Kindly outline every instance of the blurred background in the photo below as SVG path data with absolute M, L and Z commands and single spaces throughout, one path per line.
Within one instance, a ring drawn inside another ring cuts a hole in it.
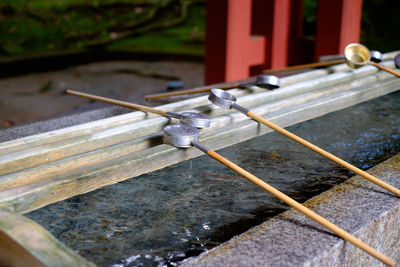
M 64 95 L 65 89 L 74 89 L 144 104 L 143 95 L 167 90 L 168 82 L 177 80 L 182 81 L 185 88 L 203 85 L 204 69 L 206 0 L 94 0 L 90 1 L 76 0 L 0 0 L 0 127 L 5 128 L 98 108 L 106 105 Z M 400 36 L 396 27 L 400 24 L 400 1 L 386 0 L 363 0 L 361 42 L 371 49 L 386 52 L 400 49 Z M 305 0 L 303 26 L 304 35 L 311 38 L 315 37 L 317 0 Z M 160 103 L 145 103 L 152 106 Z

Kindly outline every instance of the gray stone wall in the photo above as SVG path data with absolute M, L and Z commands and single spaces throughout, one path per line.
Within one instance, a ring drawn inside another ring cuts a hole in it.
M 195 258 L 184 262 L 181 266 L 382 266 L 384 265 L 368 254 L 336 236 L 326 229 L 295 210 L 292 209 L 238 236 L 216 248 Z M 371 246 L 400 263 L 400 198 L 356 175 L 347 181 L 307 201 L 305 205 Z M 400 155 L 398 155 L 367 171 L 371 174 L 398 188 L 400 187 Z

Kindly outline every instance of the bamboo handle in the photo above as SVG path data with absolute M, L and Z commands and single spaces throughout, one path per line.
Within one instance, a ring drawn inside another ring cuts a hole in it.
M 302 69 L 309 68 L 323 67 L 328 66 L 344 63 L 346 61 L 343 59 L 338 59 L 340 60 L 335 60 L 324 62 L 318 62 L 305 64 L 292 66 L 287 67 L 278 69 L 272 69 L 263 71 L 263 73 L 271 73 L 287 71 Z
M 166 93 L 154 94 L 144 96 L 145 99 L 148 100 L 173 96 L 182 95 L 200 93 L 207 92 L 216 87 L 209 86 L 205 87 L 199 87 L 192 89 L 180 91 Z M 235 83 L 237 84 L 232 84 L 228 85 L 216 86 L 220 89 L 226 90 L 229 89 L 236 88 L 240 86 L 240 83 Z
M 400 73 L 393 70 L 387 67 L 381 65 L 375 62 L 369 61 L 371 62 L 367 62 L 370 64 L 382 70 L 390 73 L 400 78 Z
M 76 91 L 72 90 L 67 90 L 66 93 L 72 95 L 86 98 L 103 102 L 107 103 L 121 106 L 129 108 L 135 109 L 146 112 L 153 113 L 163 116 L 164 116 L 168 117 L 167 112 L 149 107 L 118 100 L 113 99 L 94 95 Z
M 400 190 L 375 177 L 360 169 L 356 167 L 337 157 L 313 144 L 278 126 L 269 121 L 264 118 L 253 113 L 250 110 L 247 115 L 258 122 L 263 124 L 280 133 L 300 144 L 321 155 L 331 160 L 344 167 L 366 179 L 375 184 L 387 190 L 400 197 Z
M 234 163 L 228 160 L 212 150 L 208 150 L 207 154 L 224 165 L 233 170 L 255 184 L 287 204 L 298 211 L 307 216 L 316 222 L 325 227 L 343 239 L 346 240 L 357 247 L 389 266 L 395 266 L 395 262 L 391 259 L 386 256 L 350 234 L 321 216 L 306 207 L 268 184 L 252 174 L 243 169 Z

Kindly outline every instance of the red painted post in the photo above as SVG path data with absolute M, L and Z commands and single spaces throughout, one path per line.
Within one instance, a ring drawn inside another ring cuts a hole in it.
M 263 64 L 265 56 L 265 37 L 251 35 L 251 14 L 252 0 L 241 0 L 209 0 L 207 3 L 207 10 L 206 21 L 207 25 L 206 36 L 206 62 L 205 83 L 208 84 L 226 81 L 230 81 L 248 77 L 250 73 L 250 66 Z
M 206 37 L 205 60 L 205 84 L 211 84 L 225 81 L 226 63 L 226 49 L 227 13 L 227 6 L 228 0 L 221 0 L 217 1 L 211 0 L 206 1 Z
M 251 36 L 251 19 L 252 1 L 250 0 L 245 1 L 241 0 L 228 0 L 227 20 L 228 22 L 227 26 L 226 55 L 226 68 L 225 81 L 230 81 L 249 77 L 250 72 L 249 67 L 252 65 L 259 65 L 264 62 L 265 38 L 260 36 Z
M 290 24 L 290 10 L 291 0 L 275 0 L 274 2 L 273 23 L 272 27 L 273 27 L 272 35 L 271 56 L 270 63 L 271 61 L 271 68 L 281 68 L 287 66 L 288 60 L 288 52 Z
M 290 64 L 299 64 L 312 60 L 312 54 L 316 58 L 322 55 L 331 54 L 342 54 L 345 46 L 351 42 L 359 42 L 362 5 L 362 0 L 318 0 L 317 28 L 315 41 L 302 35 L 303 0 L 207 0 L 206 31 L 206 56 L 205 83 L 210 84 L 220 82 L 236 80 L 261 73 L 262 69 L 286 67 L 288 63 L 290 51 Z
M 291 5 L 293 0 L 253 0 L 253 11 L 252 24 L 253 34 L 265 36 L 266 40 L 265 57 L 263 64 L 259 66 L 255 66 L 251 68 L 251 75 L 256 75 L 261 73 L 261 71 L 265 69 L 276 68 L 287 66 L 289 49 L 290 25 Z
M 342 54 L 345 47 L 348 43 L 359 42 L 362 10 L 362 0 L 331 0 L 327 1 L 322 0 L 318 1 L 316 41 L 315 52 L 315 59 L 323 55 L 336 54 Z
M 250 67 L 252 67 L 252 75 L 260 73 L 262 69 L 273 67 L 283 67 L 287 65 L 288 57 L 288 50 L 290 23 L 290 8 L 291 0 L 207 0 L 206 35 L 206 62 L 205 83 L 207 84 L 225 81 L 230 81 L 245 78 L 250 75 Z M 255 69 L 254 66 L 260 66 Z

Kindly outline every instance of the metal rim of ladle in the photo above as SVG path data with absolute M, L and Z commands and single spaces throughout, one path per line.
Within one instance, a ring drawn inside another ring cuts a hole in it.
M 223 90 L 216 88 L 214 88 L 210 90 L 208 99 L 213 103 L 216 105 L 225 109 L 230 109 L 232 106 L 236 101 L 236 97 L 229 93 Z
M 376 50 L 372 50 L 374 51 L 370 51 L 370 60 L 374 62 L 378 63 L 382 62 L 383 58 L 383 57 L 382 53 Z
M 365 46 L 361 44 L 357 43 L 351 43 L 345 47 L 344 52 L 345 60 L 348 66 L 352 68 L 359 68 L 366 65 L 370 60 L 371 56 L 369 49 Z
M 275 89 L 280 87 L 280 80 L 277 76 L 271 75 L 259 75 L 256 80 L 256 85 L 263 88 L 271 89 Z
M 180 121 L 183 123 L 191 125 L 196 127 L 197 128 L 206 128 L 210 127 L 210 124 L 211 120 L 209 116 L 201 113 L 191 112 L 182 112 L 181 115 Z
M 239 88 L 243 88 L 251 86 L 257 86 L 261 88 L 268 89 L 272 90 L 280 87 L 280 80 L 277 76 L 271 75 L 258 75 L 255 82 L 248 82 L 240 84 Z
M 198 141 L 199 131 L 198 129 L 190 125 L 184 124 L 174 124 L 172 125 L 167 125 L 164 129 L 164 134 L 163 139 L 166 143 L 179 148 L 188 148 L 193 146 L 193 143 Z
M 394 61 L 396 68 L 400 69 L 400 53 L 396 55 L 394 59 Z
M 167 116 L 170 117 L 174 118 L 179 119 L 182 123 L 191 125 L 197 128 L 205 128 L 210 127 L 211 119 L 209 116 L 201 113 L 193 112 L 184 112 L 180 113 L 172 112 L 166 112 Z

